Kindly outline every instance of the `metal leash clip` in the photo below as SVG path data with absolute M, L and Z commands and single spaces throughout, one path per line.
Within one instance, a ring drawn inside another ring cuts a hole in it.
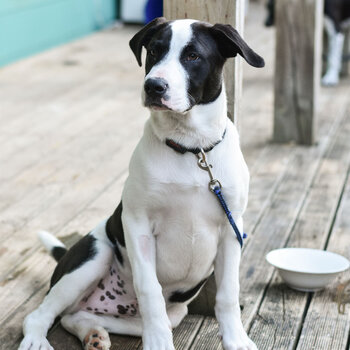
M 202 169 L 208 172 L 210 179 L 210 181 L 208 185 L 209 186 L 209 190 L 214 193 L 214 191 L 216 188 L 220 188 L 221 190 L 221 184 L 219 180 L 215 179 L 211 170 L 212 166 L 212 165 L 208 163 L 205 152 L 204 152 L 202 148 L 201 150 L 198 154 L 197 152 L 198 162 L 198 166 Z

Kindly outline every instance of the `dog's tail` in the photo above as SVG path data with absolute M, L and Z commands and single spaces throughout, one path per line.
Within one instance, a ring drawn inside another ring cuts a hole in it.
M 66 254 L 67 250 L 66 246 L 59 240 L 54 236 L 48 232 L 46 231 L 42 231 L 38 232 L 38 237 L 41 242 L 45 248 L 53 257 L 57 262 Z

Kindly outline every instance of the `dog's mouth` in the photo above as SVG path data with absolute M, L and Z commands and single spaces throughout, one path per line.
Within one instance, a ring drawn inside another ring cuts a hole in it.
M 153 110 L 160 111 L 171 111 L 172 109 L 165 105 L 162 101 L 162 99 L 152 99 L 147 97 L 145 101 L 144 106 Z
M 184 109 L 179 106 L 175 104 L 174 107 L 171 103 L 170 105 L 167 103 L 168 99 L 166 98 L 152 98 L 149 96 L 145 96 L 144 105 L 146 107 L 150 109 L 150 110 L 159 111 L 169 111 L 181 114 L 186 114 L 193 107 L 192 103 L 188 108 Z
M 171 109 L 165 105 L 161 103 L 148 103 L 150 104 L 145 104 L 145 106 L 151 109 L 158 111 L 171 111 Z

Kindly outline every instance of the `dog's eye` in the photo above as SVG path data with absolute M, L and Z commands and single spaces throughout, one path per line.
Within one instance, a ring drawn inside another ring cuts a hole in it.
M 187 61 L 195 61 L 199 59 L 199 56 L 195 53 L 190 53 L 186 58 Z
M 152 57 L 156 56 L 156 53 L 154 49 L 151 49 L 149 52 L 151 56 L 154 56 Z

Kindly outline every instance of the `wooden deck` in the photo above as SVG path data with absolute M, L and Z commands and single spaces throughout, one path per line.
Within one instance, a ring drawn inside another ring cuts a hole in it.
M 45 295 L 55 263 L 41 248 L 36 238 L 38 229 L 49 230 L 68 242 L 87 232 L 113 211 L 119 201 L 130 156 L 141 134 L 148 113 L 139 102 L 143 75 L 127 45 L 136 28 L 127 27 L 96 34 L 0 70 L 0 269 L 0 349 L 16 350 L 21 339 L 21 326 L 24 316 L 36 307 Z M 271 249 L 287 246 L 322 248 L 350 257 L 350 79 L 343 80 L 338 87 L 323 89 L 319 105 L 318 144 L 312 147 L 272 144 L 270 140 L 272 131 L 273 30 L 262 28 L 263 13 L 252 3 L 245 34 L 247 42 L 267 59 L 266 69 L 256 70 L 245 65 L 243 118 L 240 122 L 242 147 L 251 172 L 250 200 L 245 219 L 245 231 L 250 233 L 243 251 L 241 267 L 241 289 L 242 319 L 247 330 L 260 349 L 333 350 L 349 350 L 350 304 L 345 305 L 345 314 L 339 313 L 336 292 L 340 285 L 350 280 L 350 272 L 345 273 L 324 291 L 313 293 L 296 292 L 286 287 L 264 258 Z M 214 318 L 191 315 L 174 331 L 176 350 L 222 349 Z M 49 340 L 56 350 L 81 349 L 78 341 L 57 325 L 50 331 Z M 141 349 L 140 338 L 112 336 L 112 349 L 128 350 Z

